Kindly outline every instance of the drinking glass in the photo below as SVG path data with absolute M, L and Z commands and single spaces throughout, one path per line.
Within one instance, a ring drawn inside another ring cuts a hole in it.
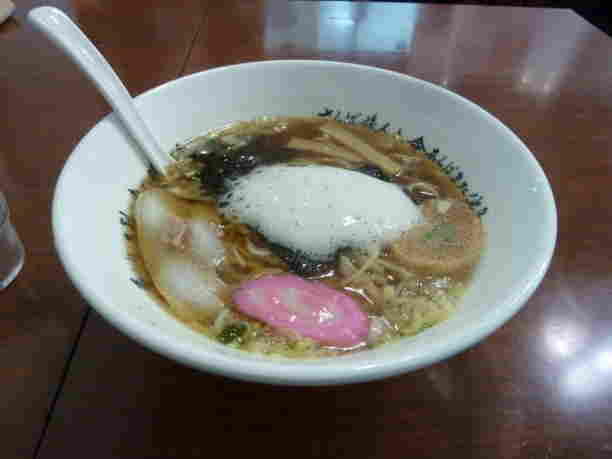
M 10 215 L 7 201 L 0 190 L 0 290 L 8 286 L 15 278 L 22 268 L 24 262 L 25 254 L 24 248 L 10 220 Z

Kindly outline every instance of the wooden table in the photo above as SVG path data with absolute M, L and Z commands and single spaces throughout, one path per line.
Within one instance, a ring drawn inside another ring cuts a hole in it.
M 69 0 L 22 0 L 13 19 L 0 26 L 0 185 L 11 203 L 14 222 L 28 250 L 25 268 L 13 285 L 0 294 L 0 458 L 53 458 L 280 457 L 439 458 L 612 458 L 612 250 L 610 196 L 612 169 L 610 134 L 612 127 L 612 40 L 569 10 L 381 3 L 255 1 Z M 559 208 L 560 235 L 554 263 L 540 288 L 517 316 L 481 344 L 449 360 L 417 372 L 379 382 L 332 388 L 285 388 L 244 383 L 199 373 L 153 354 L 113 329 L 88 307 L 65 276 L 54 250 L 50 229 L 50 205 L 55 181 L 67 156 L 79 139 L 110 109 L 74 66 L 24 21 L 26 10 L 41 3 L 57 5 L 79 22 L 135 94 L 185 74 L 249 60 L 288 58 L 320 58 L 363 63 L 403 72 L 447 87 L 484 106 L 519 134 L 540 161 L 552 183 Z

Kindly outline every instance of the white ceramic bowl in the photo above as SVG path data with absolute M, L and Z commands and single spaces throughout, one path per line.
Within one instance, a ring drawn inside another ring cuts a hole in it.
M 347 383 L 376 379 L 418 369 L 447 358 L 480 341 L 503 324 L 522 307 L 544 277 L 553 253 L 557 230 L 556 211 L 553 196 L 544 172 L 525 145 L 502 123 L 475 104 L 441 87 L 405 75 L 365 66 L 321 61 L 268 61 L 218 68 L 169 82 L 138 97 L 137 106 L 166 150 L 178 142 L 232 121 L 245 120 L 264 115 L 313 115 L 326 106 L 352 112 L 375 113 L 410 137 L 424 136 L 427 146 L 436 147 L 461 166 L 473 190 L 482 193 L 489 211 L 483 219 L 488 235 L 487 248 L 458 312 L 445 322 L 411 338 L 373 350 L 341 357 L 307 361 L 271 359 L 227 348 L 200 335 L 175 320 L 129 280 L 134 274 L 128 261 L 118 211 L 128 208 L 129 188 L 136 187 L 145 175 L 146 166 L 113 114 L 103 119 L 82 139 L 69 158 L 58 181 L 53 202 L 53 228 L 57 250 L 71 279 L 89 303 L 106 319 L 132 338 L 161 354 L 199 369 L 242 379 L 269 383 L 315 385 Z

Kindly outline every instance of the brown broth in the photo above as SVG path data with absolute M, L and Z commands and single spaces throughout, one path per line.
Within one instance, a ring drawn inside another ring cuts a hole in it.
M 354 297 L 372 317 L 383 317 L 391 324 L 384 337 L 369 345 L 374 346 L 408 335 L 414 334 L 446 318 L 452 311 L 461 291 L 468 282 L 475 266 L 476 262 L 450 273 L 439 274 L 420 269 L 403 268 L 408 274 L 378 266 L 375 271 L 367 271 L 364 279 L 349 283 L 339 266 L 321 277 L 321 281 Z M 343 124 L 324 118 L 279 118 L 236 123 L 213 132 L 214 136 L 264 134 L 268 148 L 284 147 L 291 138 L 320 140 L 324 137 L 319 129 L 323 124 L 334 123 L 349 131 L 390 158 L 410 164 L 399 174 L 389 178 L 399 185 L 417 180 L 433 184 L 439 191 L 439 199 L 465 200 L 464 195 L 447 175 L 434 163 L 399 137 L 371 130 L 364 126 Z M 218 274 L 228 287 L 219 295 L 231 310 L 231 293 L 241 282 L 275 272 L 286 272 L 289 268 L 279 257 L 268 251 L 262 256 L 255 256 L 248 246 L 266 251 L 261 237 L 243 224 L 229 221 L 219 213 L 213 200 L 195 202 L 186 200 L 184 205 L 174 210 L 182 217 L 202 216 L 220 225 L 222 242 L 225 249 L 225 259 L 218 269 Z M 230 323 L 245 322 L 249 324 L 249 338 L 236 347 L 263 353 L 296 357 L 311 357 L 335 355 L 340 351 L 319 346 L 307 339 L 289 338 L 278 334 L 268 326 L 248 318 L 232 310 Z M 147 288 L 161 304 L 165 304 L 146 272 L 138 247 L 135 231 L 132 231 L 128 244 L 128 252 L 137 274 L 144 282 Z M 356 162 L 338 161 L 325 154 L 302 151 L 292 160 L 356 168 L 370 163 L 356 154 Z M 141 186 L 140 190 L 154 187 L 168 188 L 181 183 L 184 165 L 173 165 L 167 177 L 148 177 Z M 196 330 L 214 338 L 219 334 L 210 320 L 196 322 L 177 317 Z M 431 321 L 411 328 L 410 323 L 420 320 L 418 314 L 425 316 L 428 303 L 436 310 Z M 395 266 L 399 260 L 386 248 L 377 260 Z M 347 149 L 347 147 L 330 138 L 324 138 L 326 144 Z M 356 264 L 360 256 L 350 252 L 346 257 Z M 394 304 L 415 303 L 404 311 Z M 387 295 L 392 289 L 397 295 L 388 300 Z

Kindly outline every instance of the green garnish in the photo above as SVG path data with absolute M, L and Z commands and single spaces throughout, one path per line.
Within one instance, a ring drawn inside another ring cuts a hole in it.
M 442 223 L 435 226 L 432 230 L 427 232 L 424 236 L 424 240 L 429 241 L 437 241 L 442 242 L 451 243 L 456 241 L 456 230 L 455 226 L 449 223 Z
M 430 321 L 432 322 L 425 322 L 422 326 L 421 331 L 430 328 L 437 324 L 436 323 L 435 321 Z
M 234 343 L 238 344 L 242 344 L 245 335 L 248 329 L 248 324 L 241 322 L 232 324 L 225 327 L 218 336 L 218 340 L 224 344 L 230 344 Z

